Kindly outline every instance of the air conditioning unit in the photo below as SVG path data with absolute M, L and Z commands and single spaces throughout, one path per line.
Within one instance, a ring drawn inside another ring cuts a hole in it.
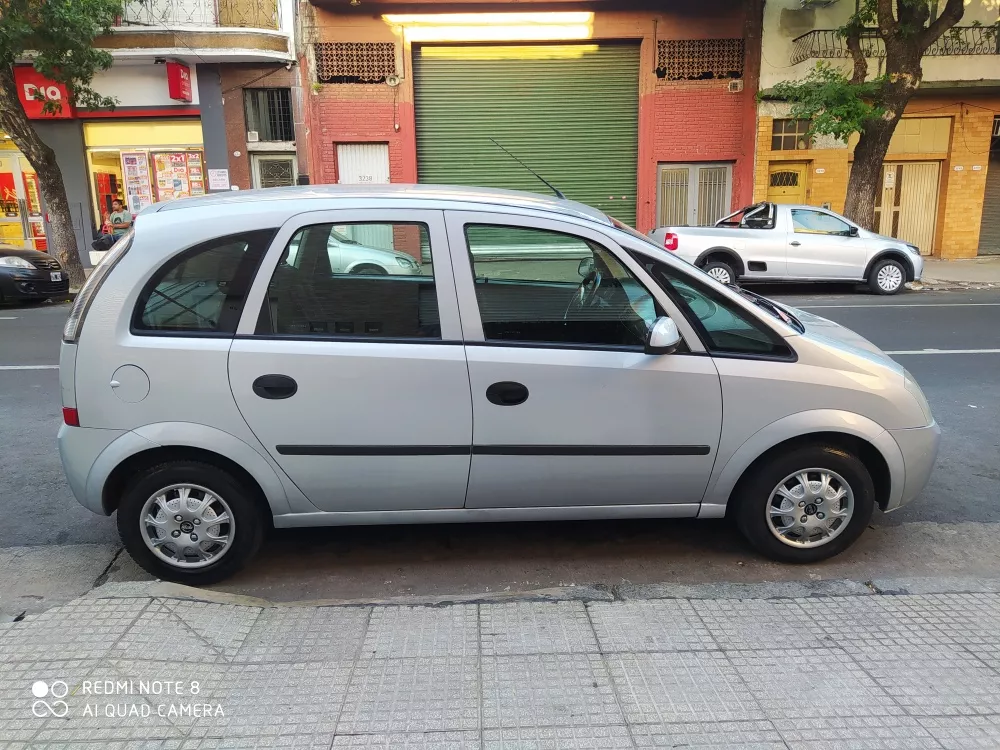
M 744 87 L 744 83 L 742 79 L 735 79 L 728 82 L 728 91 L 731 93 L 738 93 L 742 92 Z
M 247 143 L 254 143 L 259 142 L 259 136 L 258 131 L 247 131 Z

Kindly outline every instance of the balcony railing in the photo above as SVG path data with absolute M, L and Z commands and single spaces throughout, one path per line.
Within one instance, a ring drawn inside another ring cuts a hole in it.
M 280 29 L 277 0 L 132 0 L 125 3 L 118 25 L 122 27 L 150 27 L 154 28 L 203 27 Z
M 925 56 L 991 55 L 1000 53 L 999 35 L 996 26 L 965 26 L 952 28 L 927 49 Z M 850 58 L 851 54 L 845 39 L 837 29 L 813 30 L 794 39 L 790 63 L 795 64 L 810 59 L 833 59 Z M 861 36 L 861 48 L 867 58 L 885 58 L 885 47 L 877 29 L 866 29 Z

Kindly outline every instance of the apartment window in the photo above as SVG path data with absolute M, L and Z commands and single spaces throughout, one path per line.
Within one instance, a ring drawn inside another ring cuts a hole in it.
M 259 141 L 294 141 L 294 128 L 292 115 L 290 90 L 283 88 L 269 88 L 267 89 L 244 89 L 244 99 L 247 130 L 257 132 Z
M 808 133 L 811 122 L 807 119 L 774 119 L 772 125 L 772 150 L 798 150 L 811 148 L 812 141 Z
M 323 83 L 382 83 L 388 77 L 396 74 L 396 64 L 395 45 L 390 42 L 338 42 L 314 44 L 316 71 L 318 80 Z

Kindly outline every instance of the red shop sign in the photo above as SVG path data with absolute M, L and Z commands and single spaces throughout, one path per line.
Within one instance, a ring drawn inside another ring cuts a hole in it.
M 174 61 L 168 61 L 166 65 L 168 85 L 168 91 L 170 98 L 178 101 L 190 103 L 192 100 L 192 91 L 190 71 L 189 67 L 182 63 Z
M 33 66 L 14 66 L 14 73 L 15 81 L 18 97 L 26 114 L 29 119 L 69 119 L 75 117 L 75 112 L 69 104 L 69 96 L 65 85 L 51 80 L 35 70 Z M 47 100 L 52 100 L 62 105 L 58 112 L 43 112 L 43 106 Z

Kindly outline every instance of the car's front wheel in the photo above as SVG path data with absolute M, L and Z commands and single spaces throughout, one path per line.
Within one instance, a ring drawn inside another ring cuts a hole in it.
M 856 456 L 838 447 L 829 445 L 811 445 L 774 456 L 756 469 L 740 486 L 733 500 L 737 526 L 753 547 L 766 556 L 784 562 L 811 563 L 837 555 L 851 545 L 863 532 L 870 520 L 875 504 L 875 492 L 872 479 L 863 462 Z
M 138 474 L 127 484 L 118 507 L 117 526 L 125 548 L 139 565 L 156 577 L 194 585 L 215 583 L 237 572 L 257 551 L 263 539 L 265 521 L 260 504 L 252 491 L 230 474 L 212 465 L 195 461 L 179 460 L 160 464 Z
M 900 261 L 891 258 L 878 261 L 872 268 L 868 280 L 869 287 L 875 294 L 890 295 L 898 293 L 904 286 L 906 279 L 906 270 Z

